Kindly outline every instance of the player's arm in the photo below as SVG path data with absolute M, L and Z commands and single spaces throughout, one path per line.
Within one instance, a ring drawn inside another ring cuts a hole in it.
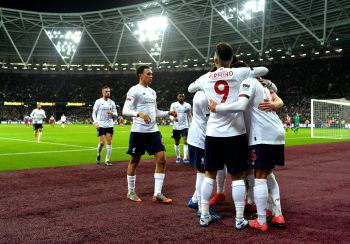
M 190 108 L 187 112 L 187 117 L 189 125 L 190 124 L 192 123 L 192 111 L 191 113 L 192 109 L 190 105 Z
M 114 117 L 118 117 L 118 114 L 115 103 L 113 101 L 112 107 L 112 111 L 108 111 L 108 113 Z
M 177 117 L 177 113 L 176 111 L 171 109 L 169 111 L 165 111 L 159 110 L 158 109 L 156 104 L 156 117 L 163 117 L 170 116 Z
M 151 119 L 150 119 L 149 115 L 146 114 L 142 112 L 137 111 L 133 108 L 137 107 L 135 106 L 136 96 L 135 92 L 129 90 L 128 94 L 127 92 L 127 97 L 123 107 L 122 114 L 125 116 L 135 117 L 139 117 L 143 119 L 145 122 L 146 123 L 150 123 Z
M 283 101 L 276 93 L 272 92 L 271 91 L 272 101 L 265 101 L 259 104 L 258 107 L 260 110 L 269 112 L 278 110 L 279 109 L 284 105 Z
M 44 110 L 43 117 L 45 120 L 47 118 L 46 115 L 46 114 Z
M 96 101 L 93 108 L 92 116 L 93 120 L 93 124 L 94 124 L 96 128 L 99 128 L 99 125 L 97 119 L 97 115 L 99 107 L 98 103 L 96 102 L 98 101 Z
M 30 115 L 31 118 L 34 118 L 34 113 L 35 115 L 34 111 L 35 110 L 33 110 Z
M 230 112 L 240 112 L 245 111 L 255 91 L 255 83 L 250 81 L 252 79 L 248 79 L 244 81 L 243 81 L 240 87 L 240 93 L 239 91 L 238 101 L 229 104 L 223 103 L 219 105 L 217 105 L 214 101 L 210 100 L 208 104 L 209 109 L 213 112 L 221 112 L 225 113 Z
M 194 93 L 200 90 L 202 90 L 200 86 L 200 82 L 199 81 L 200 78 L 190 84 L 188 88 L 188 92 L 190 93 Z
M 177 122 L 178 121 L 177 117 L 175 117 L 171 115 L 169 117 L 171 121 L 173 121 Z M 170 107 L 170 111 L 176 110 L 174 108 L 174 103 L 172 103 Z
M 240 112 L 245 111 L 248 106 L 249 102 L 249 97 L 248 97 L 243 96 L 238 98 L 238 101 L 228 104 L 219 104 L 219 105 L 212 100 L 209 100 L 208 105 L 209 108 L 211 112 L 225 113 L 232 112 Z
M 272 92 L 277 93 L 278 90 L 276 85 L 270 80 L 262 78 L 260 78 L 258 79 L 260 83 L 271 91 L 274 91 Z
M 251 68 L 251 71 L 249 77 L 254 77 L 252 78 L 260 77 L 265 75 L 270 71 L 265 67 L 253 67 L 255 68 Z

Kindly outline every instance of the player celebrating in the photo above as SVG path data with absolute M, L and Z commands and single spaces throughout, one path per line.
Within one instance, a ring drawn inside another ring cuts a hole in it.
M 67 119 L 65 115 L 63 114 L 62 113 L 61 120 L 61 128 L 64 128 L 66 123 L 66 119 Z
M 35 139 L 37 136 L 38 138 L 37 142 L 40 143 L 41 141 L 43 125 L 43 121 L 46 117 L 45 111 L 42 108 L 41 104 L 39 103 L 37 103 L 37 108 L 32 111 L 30 115 L 30 116 L 33 120 L 34 134 Z M 39 130 L 39 134 L 38 132 Z
M 156 121 L 156 117 L 164 117 L 170 115 L 177 117 L 176 111 L 161 111 L 157 109 L 156 97 L 156 93 L 153 89 L 149 87 L 152 81 L 153 75 L 151 68 L 147 65 L 141 65 L 136 69 L 136 74 L 139 80 L 138 84 L 129 89 L 123 109 L 123 115 L 133 117 L 133 123 L 131 129 L 129 144 L 129 149 L 127 153 L 131 155 L 131 159 L 128 166 L 127 173 L 128 191 L 127 198 L 132 201 L 139 202 L 143 201 L 137 196 L 135 191 L 136 173 L 136 169 L 140 161 L 142 155 L 147 151 L 149 155 L 154 155 L 156 160 L 156 166 L 154 176 L 155 182 L 154 189 L 154 193 L 152 201 L 155 203 L 162 203 L 169 204 L 173 201 L 161 193 L 165 175 L 165 149 L 161 133 L 159 132 Z
M 283 102 L 276 94 L 265 87 L 256 79 L 249 78 L 241 83 L 238 101 L 230 104 L 224 104 L 216 105 L 214 101 L 209 101 L 209 107 L 212 112 L 222 113 L 233 112 L 233 113 L 245 111 L 245 120 L 248 132 L 249 144 L 253 150 L 253 159 L 252 166 L 255 170 L 254 193 L 254 198 L 257 209 L 258 218 L 249 222 L 251 227 L 262 231 L 267 231 L 268 227 L 266 220 L 266 211 L 269 192 L 270 192 L 275 206 L 274 211 L 275 216 L 271 218 L 271 223 L 280 225 L 285 223 L 281 212 L 279 191 L 277 182 L 271 174 L 276 165 L 284 165 L 284 129 L 281 121 L 275 111 L 277 109 L 283 106 Z M 269 112 L 261 110 L 268 110 Z M 266 101 L 263 103 L 259 102 Z
M 176 164 L 180 164 L 181 160 L 180 151 L 180 144 L 179 146 L 181 136 L 182 136 L 184 141 L 183 154 L 184 152 L 183 160 L 184 164 L 188 164 L 189 163 L 188 158 L 188 151 L 187 138 L 189 125 L 192 117 L 191 112 L 191 105 L 188 103 L 183 100 L 185 100 L 185 96 L 183 93 L 179 93 L 177 96 L 178 101 L 171 104 L 170 109 L 171 110 L 173 110 L 177 112 L 177 117 L 171 119 L 174 121 L 173 128 L 172 138 L 174 138 L 175 142 L 174 148 L 176 153 Z
M 248 225 L 248 221 L 244 219 L 245 191 L 245 173 L 248 169 L 247 160 L 248 149 L 246 133 L 244 122 L 243 113 L 229 113 L 225 114 L 211 113 L 208 121 L 205 142 L 205 177 L 202 184 L 201 193 L 201 210 L 200 225 L 205 227 L 215 220 L 209 213 L 209 200 L 213 190 L 213 185 L 216 174 L 226 163 L 227 171 L 232 175 L 232 195 L 234 200 L 236 211 L 236 218 L 235 229 L 242 230 Z M 237 99 L 240 84 L 245 79 L 249 77 L 256 77 L 265 75 L 268 71 L 265 67 L 253 68 L 230 68 L 233 58 L 233 48 L 227 43 L 219 43 L 216 47 L 214 58 L 214 62 L 217 68 L 215 72 L 209 72 L 202 76 L 188 87 L 188 92 L 195 92 L 198 90 L 203 90 L 208 98 L 218 103 L 232 103 Z
M 92 117 L 93 119 L 93 123 L 98 131 L 99 143 L 97 149 L 97 154 L 96 163 L 99 164 L 100 162 L 101 152 L 103 148 L 105 139 L 107 141 L 105 163 L 106 166 L 112 166 L 110 160 L 112 149 L 112 137 L 114 132 L 113 127 L 113 118 L 118 116 L 115 103 L 110 98 L 110 89 L 107 85 L 102 88 L 102 98 L 98 99 L 95 103 L 93 109 Z

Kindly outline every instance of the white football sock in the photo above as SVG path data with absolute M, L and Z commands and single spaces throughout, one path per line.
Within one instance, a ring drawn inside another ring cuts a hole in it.
M 254 199 L 256 204 L 258 217 L 258 221 L 260 225 L 263 225 L 265 222 L 266 224 L 266 212 L 268 193 L 267 184 L 267 180 L 265 179 L 255 179 L 254 194 Z
M 188 159 L 188 145 L 186 144 L 185 143 L 183 147 L 184 159 Z
M 234 180 L 236 181 L 232 181 L 232 198 L 233 196 L 236 212 L 236 219 L 243 219 L 244 217 L 245 198 L 245 181 L 243 180 Z
M 136 179 L 136 175 L 132 176 L 127 175 L 128 191 L 128 193 L 134 193 L 135 191 Z
M 201 188 L 201 217 L 207 217 L 209 214 L 209 203 L 211 195 L 212 195 L 213 189 L 214 180 L 210 178 L 206 177 L 204 177 Z
M 103 148 L 103 144 L 101 145 L 102 144 L 98 144 L 97 151 L 97 156 L 100 156 L 101 154 L 101 152 Z
M 174 145 L 174 149 L 176 153 L 176 157 L 179 158 L 180 156 L 180 145 Z
M 193 194 L 192 198 L 191 198 L 193 203 L 194 201 L 195 203 L 199 201 L 198 200 L 197 197 L 198 199 L 197 192 L 196 190 Z
M 273 214 L 276 216 L 278 216 L 282 214 L 281 207 L 280 199 L 280 195 L 279 186 L 273 173 L 270 173 L 267 177 L 267 184 L 270 195 L 272 199 L 273 207 Z
M 247 179 L 248 186 L 247 195 L 247 200 L 248 204 L 253 204 L 254 202 L 254 178 L 255 180 L 254 174 L 249 174 L 246 179 Z
M 40 141 L 42 136 L 42 132 L 39 132 L 38 137 L 38 141 Z
M 227 169 L 225 165 L 223 169 L 218 171 L 217 174 L 216 178 L 217 188 L 217 193 L 220 194 L 224 193 L 225 191 L 225 185 L 227 173 Z
M 105 162 L 110 161 L 111 152 L 112 150 L 112 146 L 110 145 L 106 145 L 106 155 Z
M 202 183 L 204 179 L 204 173 L 197 172 L 196 179 L 196 192 L 197 194 L 198 208 L 201 213 L 201 189 Z
M 161 193 L 164 180 L 165 176 L 165 173 L 154 173 L 155 184 L 154 187 L 154 196 L 157 196 L 157 194 Z

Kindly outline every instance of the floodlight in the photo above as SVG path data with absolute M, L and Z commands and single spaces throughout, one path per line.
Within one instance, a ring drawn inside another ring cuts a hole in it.
M 74 28 L 76 29 L 58 28 L 54 28 L 50 30 L 45 30 L 46 33 L 50 40 L 54 45 L 59 54 L 66 64 L 70 64 L 72 59 L 75 54 L 77 45 L 80 43 L 82 32 L 80 29 Z

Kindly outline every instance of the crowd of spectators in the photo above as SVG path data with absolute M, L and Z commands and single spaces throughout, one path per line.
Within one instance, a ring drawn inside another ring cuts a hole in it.
M 35 106 L 35 102 L 55 102 L 57 105 L 53 107 L 43 107 L 48 117 L 52 114 L 58 119 L 63 112 L 73 122 L 90 122 L 92 106 L 95 100 L 101 96 L 100 88 L 105 85 L 111 86 L 111 98 L 120 106 L 119 111 L 120 113 L 128 90 L 131 86 L 138 83 L 135 73 L 113 74 L 70 75 L 66 74 L 34 74 L 24 73 L 18 74 L 0 73 L 0 121 L 9 120 L 15 121 L 23 119 Z M 329 99 L 350 96 L 350 57 L 342 57 L 340 58 L 291 60 L 270 65 L 266 65 L 270 71 L 266 78 L 270 79 L 278 86 L 278 93 L 284 101 L 285 105 L 279 113 L 283 121 L 287 115 L 292 116 L 299 112 L 301 122 L 310 119 L 310 98 Z M 173 71 L 169 70 L 155 70 L 153 81 L 151 86 L 157 93 L 158 108 L 164 110 L 169 109 L 170 104 L 175 101 L 178 92 L 184 92 L 187 101 L 191 103 L 193 95 L 187 93 L 187 86 L 201 75 L 207 72 L 206 68 L 196 71 Z M 86 102 L 86 107 L 68 107 L 57 104 L 67 102 Z M 3 106 L 3 101 L 14 102 L 24 102 L 27 106 Z

